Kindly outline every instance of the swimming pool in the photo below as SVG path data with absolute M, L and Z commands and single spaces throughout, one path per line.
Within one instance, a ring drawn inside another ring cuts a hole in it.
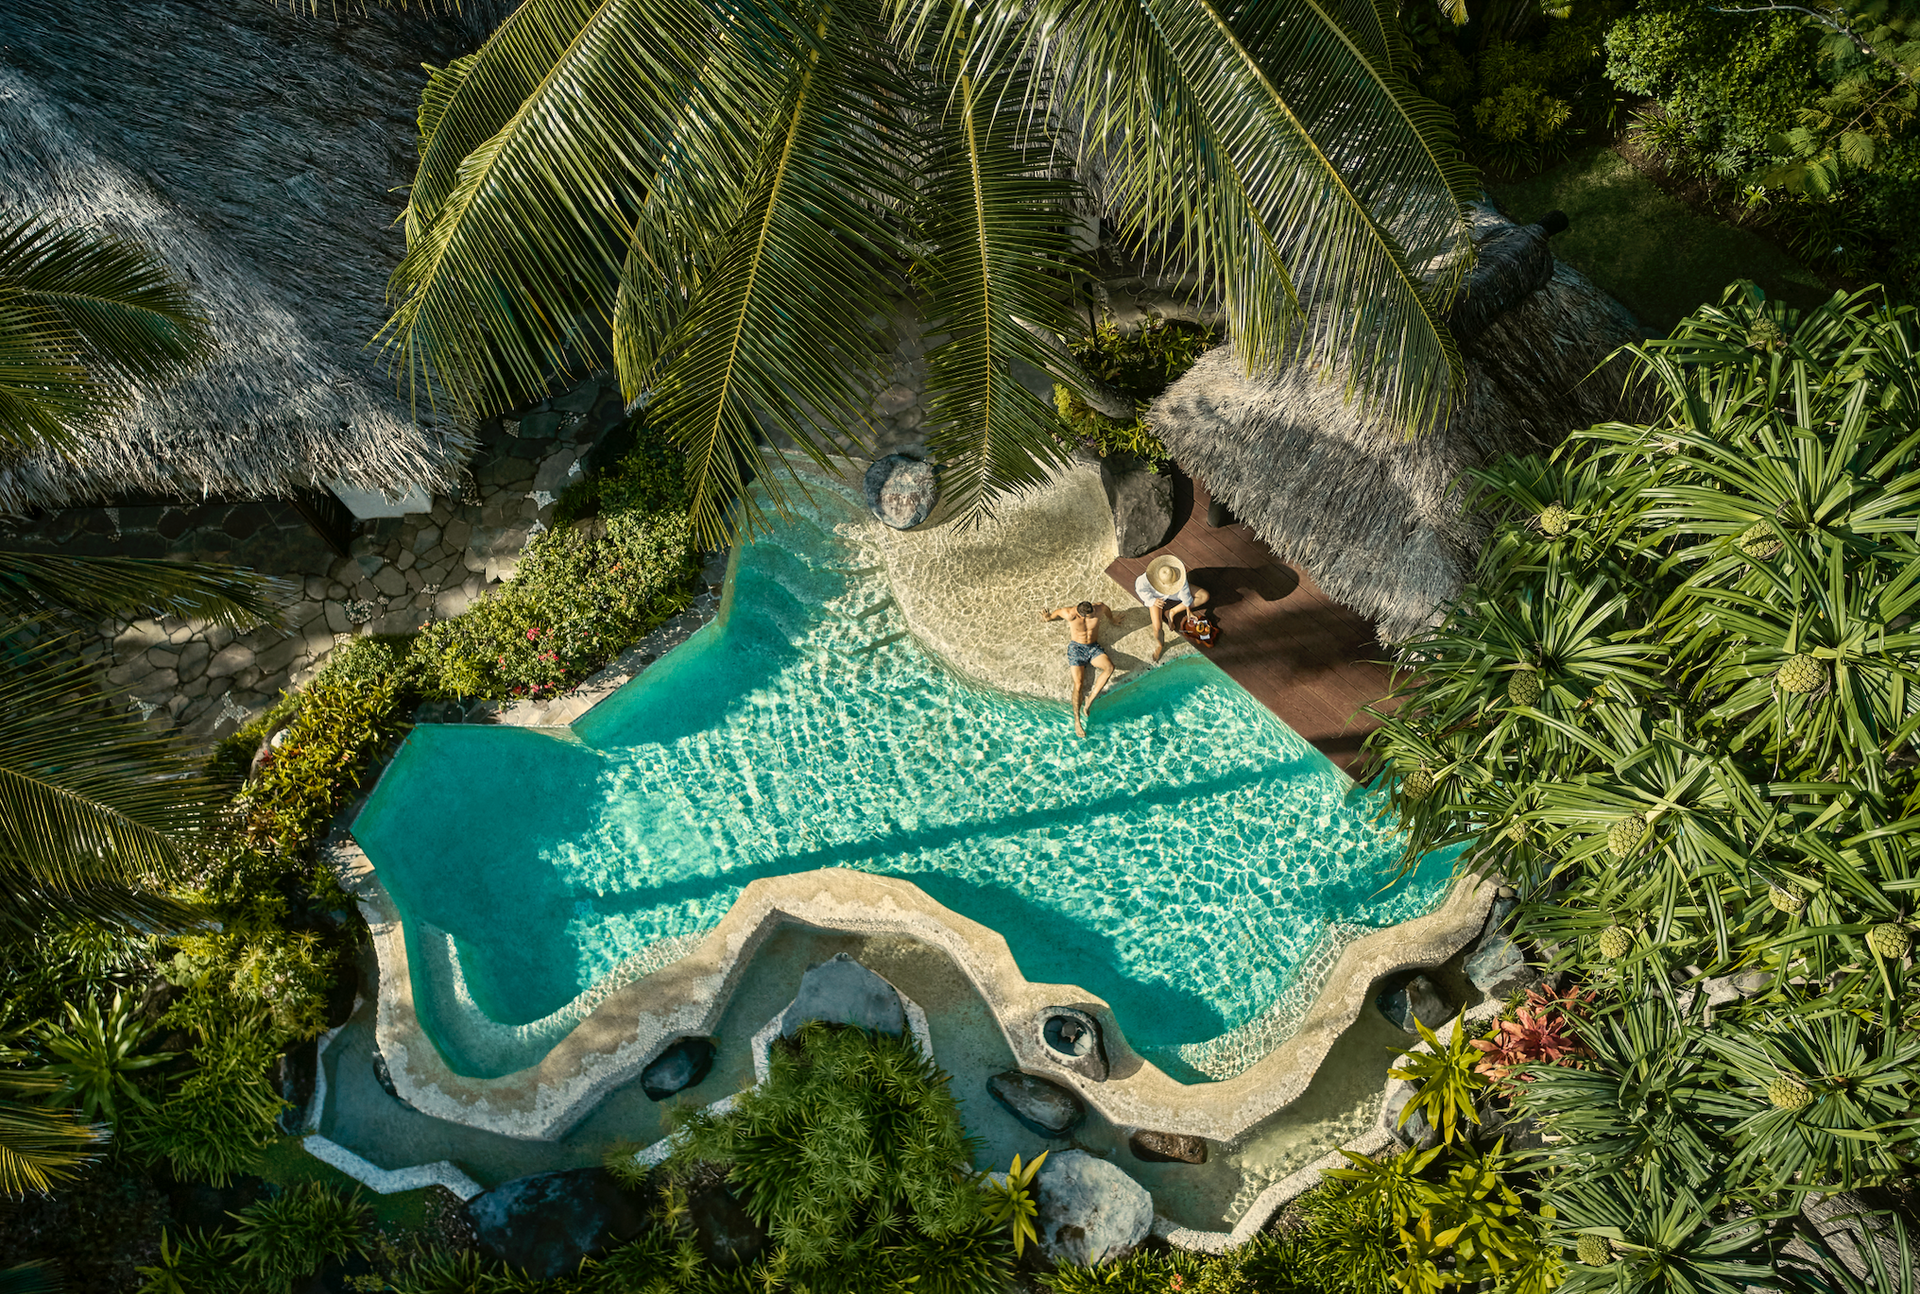
M 1451 859 L 1432 857 L 1391 887 L 1401 844 L 1377 797 L 1363 791 L 1207 660 L 1188 656 L 1136 677 L 1096 705 L 1087 741 L 1074 737 L 1067 706 L 981 689 L 949 672 L 905 631 L 855 505 L 829 491 L 737 553 L 721 618 L 581 718 L 569 732 L 505 727 L 417 726 L 352 827 L 402 918 L 421 1023 L 456 1073 L 494 1077 L 538 1062 L 607 990 L 671 961 L 717 923 L 750 880 L 826 867 L 847 867 L 909 879 L 939 902 L 1001 933 L 1028 981 L 1075 984 L 1107 1000 L 1134 1047 L 1182 1078 L 1198 1078 L 1196 1045 L 1256 1022 L 1292 993 L 1340 933 L 1393 924 L 1429 911 L 1447 888 Z

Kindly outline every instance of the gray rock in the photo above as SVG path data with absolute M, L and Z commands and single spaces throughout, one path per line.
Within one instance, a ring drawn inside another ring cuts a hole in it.
M 1405 984 L 1381 996 L 1378 1005 L 1383 1015 L 1397 1027 L 1410 1034 L 1417 1034 L 1415 1020 L 1431 1029 L 1436 1029 L 1454 1014 L 1453 1009 L 1436 985 L 1425 976 L 1416 976 Z
M 1382 1130 L 1420 1149 L 1428 1149 L 1438 1143 L 1438 1134 L 1421 1111 L 1416 1110 L 1410 1115 L 1405 1125 L 1401 1126 L 1399 1122 L 1402 1111 L 1418 1090 L 1413 1083 L 1403 1080 L 1395 1080 L 1384 1103 L 1381 1121 Z
M 682 1038 L 671 1045 L 642 1072 L 641 1081 L 643 1090 L 650 1099 L 657 1102 L 700 1083 L 711 1070 L 715 1053 L 713 1041 L 702 1037 Z
M 1007 1071 L 990 1077 L 986 1084 L 989 1094 L 1025 1127 L 1039 1136 L 1055 1139 L 1066 1137 L 1085 1119 L 1086 1106 L 1076 1093 L 1046 1079 L 1017 1071 Z
M 1096 1082 L 1104 1082 L 1110 1072 L 1099 1022 L 1086 1013 L 1072 1007 L 1052 1006 L 1041 1012 L 1037 1029 L 1041 1046 L 1049 1060 Z
M 1466 958 L 1464 971 L 1471 982 L 1490 998 L 1505 1000 L 1533 985 L 1540 978 L 1536 970 L 1528 964 L 1524 951 L 1503 931 L 1496 931 L 1481 940 L 1480 945 Z
M 782 1019 L 782 1035 L 792 1035 L 804 1022 L 815 1019 L 851 1025 L 870 1031 L 900 1035 L 906 1031 L 906 1017 L 897 991 L 881 977 L 843 953 L 811 969 L 804 975 L 795 1001 Z
M 577 1269 L 582 1259 L 640 1235 L 647 1222 L 645 1211 L 604 1168 L 592 1167 L 530 1175 L 515 1179 L 473 1198 L 465 1205 L 477 1248 L 486 1256 L 525 1270 L 536 1279 L 551 1280 Z
M 1190 1135 L 1144 1129 L 1140 1129 L 1129 1135 L 1128 1146 L 1135 1157 L 1146 1162 L 1168 1163 L 1176 1162 L 1198 1165 L 1207 1163 L 1208 1153 L 1206 1139 Z
M 688 1198 L 689 1218 L 694 1228 L 696 1246 L 709 1261 L 720 1268 L 737 1268 L 754 1262 L 767 1248 L 767 1236 L 724 1187 L 716 1183 L 691 1191 Z
M 938 498 L 938 487 L 933 464 L 893 454 L 873 461 L 865 474 L 864 485 L 867 504 L 876 517 L 892 528 L 904 530 L 921 524 L 933 510 Z
M 1114 1165 L 1077 1149 L 1048 1157 L 1036 1180 L 1038 1211 L 1036 1226 L 1043 1254 L 1057 1263 L 1091 1266 L 1121 1258 L 1135 1250 L 1151 1231 L 1154 1204 L 1147 1190 Z
M 392 565 L 383 563 L 371 576 L 371 582 L 379 591 L 391 597 L 397 596 L 405 590 L 405 581 L 400 569 Z
M 1138 557 L 1158 548 L 1165 542 L 1173 523 L 1172 477 L 1140 467 L 1134 459 L 1105 458 L 1101 460 L 1102 484 L 1113 513 L 1116 542 L 1120 557 Z

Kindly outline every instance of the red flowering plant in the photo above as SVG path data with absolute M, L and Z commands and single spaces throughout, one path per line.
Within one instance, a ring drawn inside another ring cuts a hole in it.
M 1572 1034 L 1572 1023 L 1585 1018 L 1593 996 L 1592 991 L 1574 987 L 1559 991 L 1545 983 L 1531 989 L 1511 1020 L 1500 1020 L 1488 1037 L 1471 1041 L 1470 1045 L 1483 1054 L 1474 1071 L 1498 1082 L 1525 1081 L 1526 1076 L 1511 1073 L 1517 1067 L 1532 1064 L 1554 1064 L 1578 1067 L 1580 1060 L 1592 1055 Z

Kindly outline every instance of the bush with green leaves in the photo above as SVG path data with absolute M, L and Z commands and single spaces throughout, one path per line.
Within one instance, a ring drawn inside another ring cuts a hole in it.
M 697 573 L 690 526 L 683 513 L 626 510 L 615 507 L 594 519 L 538 535 L 526 545 L 513 578 L 475 602 L 460 616 L 428 626 L 415 643 L 413 662 L 425 691 L 443 696 L 496 699 L 551 696 L 571 688 L 631 643 L 689 605 Z
M 284 739 L 265 753 L 236 800 L 244 835 L 253 842 L 293 856 L 316 842 L 359 788 L 379 756 L 406 730 L 402 710 L 409 693 L 403 650 L 386 640 L 361 638 L 336 649 L 318 675 L 301 690 L 301 703 L 286 722 Z
M 1443 1042 L 1423 1022 L 1413 1021 L 1426 1050 L 1407 1050 L 1400 1065 L 1390 1071 L 1392 1077 L 1415 1083 L 1416 1089 L 1401 1111 L 1398 1124 L 1403 1128 L 1416 1112 L 1422 1114 L 1446 1142 L 1463 1141 L 1470 1135 L 1466 1125 L 1481 1123 L 1476 1106 L 1480 1093 L 1488 1086 L 1488 1079 L 1477 1070 L 1481 1055 L 1465 1029 L 1463 1019 L 1455 1019 L 1448 1041 Z
M 1783 1198 L 1891 1181 L 1920 1162 L 1920 1001 L 1910 955 L 1920 863 L 1909 844 L 1920 827 L 1920 543 L 1920 335 L 1913 312 L 1843 295 L 1803 317 L 1740 285 L 1664 339 L 1632 349 L 1635 370 L 1660 412 L 1648 425 L 1608 425 L 1575 434 L 1553 457 L 1506 460 L 1478 474 L 1478 503 L 1498 524 L 1474 577 L 1435 631 L 1404 646 L 1418 673 L 1404 681 L 1369 747 L 1383 760 L 1413 853 L 1464 842 L 1463 869 L 1504 874 L 1522 891 L 1518 928 L 1596 993 L 1591 1020 L 1575 1024 L 1581 1064 L 1521 1066 L 1515 1106 L 1558 1132 L 1541 1190 L 1579 1235 L 1610 1225 L 1650 1252 L 1684 1232 L 1700 1241 L 1700 1263 L 1757 1228 L 1774 1236 Z M 1706 1012 L 1703 982 L 1728 975 L 1746 992 Z M 1642 1210 L 1607 1223 L 1590 1221 L 1607 1201 Z M 1629 1262 L 1620 1289 L 1655 1287 Z
M 1149 313 L 1138 328 L 1123 332 L 1110 318 L 1098 324 L 1090 334 L 1071 349 L 1084 370 L 1115 391 L 1133 400 L 1139 411 L 1131 421 L 1122 421 L 1095 410 L 1065 385 L 1054 386 L 1055 407 L 1063 429 L 1057 434 L 1066 446 L 1088 448 L 1102 457 L 1125 454 L 1158 467 L 1170 460 L 1168 452 L 1144 416 L 1148 403 L 1188 370 L 1215 339 L 1215 333 L 1201 326 Z
M 775 1043 L 768 1078 L 722 1115 L 701 1108 L 676 1113 L 680 1141 L 668 1169 L 682 1174 L 702 1165 L 723 1170 L 728 1188 L 773 1240 L 787 1279 L 822 1294 L 878 1288 L 917 1275 L 916 1291 L 957 1294 L 1000 1290 L 1008 1277 L 1012 1247 L 1006 1230 L 988 1219 L 986 1195 L 966 1168 L 978 1147 L 965 1133 L 946 1076 L 910 1041 L 812 1021 L 793 1038 Z
M 316 1272 L 327 1263 L 364 1250 L 369 1211 L 356 1193 L 347 1196 L 318 1183 L 308 1182 L 251 1204 L 235 1215 L 238 1225 L 232 1235 L 238 1262 L 264 1294 L 277 1294 L 290 1289 L 295 1280 Z
M 1321 1284 L 1313 1263 L 1294 1235 L 1260 1235 L 1218 1257 L 1174 1249 L 1159 1251 L 1142 1250 L 1094 1269 L 1068 1264 L 1037 1277 L 1040 1287 L 1054 1294 L 1319 1294 L 1334 1287 Z
M 284 1105 L 270 1078 L 270 1071 L 282 1048 L 281 1040 L 262 1026 L 237 1023 L 196 1041 L 192 1054 L 194 1066 L 155 1108 L 138 1110 L 127 1121 L 126 1143 L 136 1156 L 149 1162 L 168 1161 L 177 1177 L 223 1185 L 236 1176 L 252 1170 L 261 1151 L 276 1137 L 276 1121 Z

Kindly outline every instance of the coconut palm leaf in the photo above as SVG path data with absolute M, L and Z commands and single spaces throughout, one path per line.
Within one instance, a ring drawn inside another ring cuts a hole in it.
M 1034 133 L 1026 105 L 1035 93 L 1024 65 L 984 80 L 967 69 L 966 46 L 952 44 L 951 95 L 929 106 L 930 138 L 921 165 L 920 277 L 930 314 L 947 338 L 927 354 L 926 413 L 935 430 L 927 441 L 935 459 L 952 465 L 942 482 L 943 492 L 964 510 L 990 507 L 990 491 L 1038 484 L 1061 456 L 1053 436 L 1054 410 L 1019 382 L 1011 365 L 1021 362 L 1077 387 L 1087 379 L 1064 370 L 1062 349 L 1048 343 L 1078 327 L 1063 287 L 1077 261 L 1070 239 L 1078 187 L 1053 173 L 1050 141 Z
M 292 584 L 244 569 L 211 564 L 31 552 L 0 547 L 0 617 L 28 617 L 43 612 L 50 604 L 94 616 L 167 615 L 247 628 L 276 621 L 280 603 L 292 592 Z
M 44 647 L 20 663 L 0 667 L 0 891 L 5 915 L 17 921 L 51 908 L 80 909 L 134 923 L 148 922 L 168 911 L 163 901 L 135 896 L 146 882 L 177 866 L 187 839 L 211 825 L 218 801 L 194 762 L 170 740 L 150 735 L 131 714 L 103 707 L 83 666 L 58 659 Z M 16 628 L 0 633 L 0 642 L 14 637 Z
M 47 1190 L 73 1176 L 74 1170 L 91 1158 L 105 1139 L 104 1129 L 80 1122 L 72 1111 L 13 1100 L 0 1095 L 0 1196 Z M 22 1091 L 17 1073 L 0 1072 L 0 1089 Z
M 1237 352 L 1253 368 L 1271 365 L 1292 348 L 1312 363 L 1342 366 L 1348 384 L 1415 426 L 1450 399 L 1461 361 L 1439 315 L 1471 258 L 1461 212 L 1475 191 L 1471 171 L 1457 153 L 1445 115 L 1396 76 L 1383 22 L 1369 5 L 1262 2 L 1225 8 L 1206 0 L 1046 0 L 1021 31 L 1039 55 L 1085 168 L 1123 228 L 1150 241 L 1166 240 L 1220 295 Z
M 40 217 L 26 217 L 0 227 L 0 445 L 15 447 L 69 444 L 76 431 L 121 406 L 137 383 L 170 381 L 194 369 L 211 347 L 206 323 L 179 276 L 149 251 L 109 234 Z

